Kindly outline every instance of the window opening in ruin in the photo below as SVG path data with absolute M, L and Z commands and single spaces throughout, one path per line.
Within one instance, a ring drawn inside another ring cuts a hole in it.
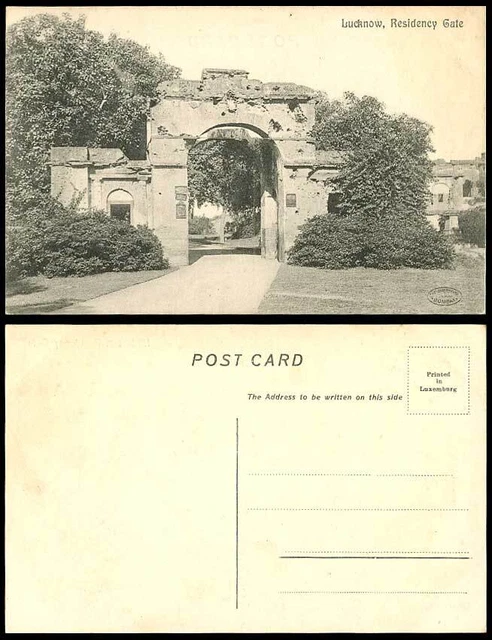
M 113 218 L 130 223 L 131 221 L 131 204 L 110 204 L 110 216 Z
M 470 180 L 466 180 L 463 184 L 463 197 L 471 197 L 472 193 L 472 184 Z
M 328 198 L 327 209 L 329 214 L 338 214 L 340 211 L 339 207 L 340 203 L 341 194 L 338 192 L 329 193 Z

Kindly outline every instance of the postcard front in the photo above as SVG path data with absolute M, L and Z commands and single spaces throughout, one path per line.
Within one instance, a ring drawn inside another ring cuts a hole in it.
M 7 327 L 6 613 L 9 631 L 101 631 L 442 632 L 484 631 L 485 623 L 485 334 L 481 326 L 116 326 L 54 326 Z
M 315 314 L 484 314 L 485 217 L 485 7 L 281 7 L 8 7 L 6 40 L 7 172 L 7 310 L 9 314 L 268 315 Z

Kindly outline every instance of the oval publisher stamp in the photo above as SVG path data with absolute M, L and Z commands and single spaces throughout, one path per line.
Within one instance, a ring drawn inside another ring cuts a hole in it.
M 462 297 L 462 293 L 458 290 L 450 287 L 438 287 L 430 290 L 427 296 L 429 301 L 435 305 L 444 306 L 450 306 L 456 304 L 461 301 Z

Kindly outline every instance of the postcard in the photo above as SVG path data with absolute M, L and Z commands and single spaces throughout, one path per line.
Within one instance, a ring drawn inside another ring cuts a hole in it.
M 387 314 L 484 314 L 485 253 L 485 6 L 332 7 L 310 6 L 220 7 L 10 7 L 6 15 L 7 314 L 16 315 Z
M 125 326 L 20 325 L 7 327 L 6 532 L 6 619 L 9 632 L 484 632 L 486 623 L 485 544 L 485 328 L 479 325 L 323 326 L 319 325 Z

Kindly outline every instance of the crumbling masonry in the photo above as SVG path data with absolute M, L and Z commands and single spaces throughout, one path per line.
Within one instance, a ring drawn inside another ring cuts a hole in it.
M 261 201 L 261 251 L 264 258 L 284 261 L 287 249 L 292 245 L 301 224 L 308 218 L 336 208 L 337 196 L 330 181 L 336 175 L 342 159 L 339 152 L 316 150 L 309 133 L 314 123 L 315 105 L 320 95 L 310 88 L 290 83 L 264 83 L 250 78 L 247 71 L 222 69 L 204 69 L 200 82 L 180 79 L 162 83 L 159 88 L 160 99 L 151 110 L 147 130 L 147 160 L 131 161 L 118 149 L 94 149 L 82 147 L 57 147 L 52 149 L 52 195 L 65 204 L 76 201 L 80 209 L 101 209 L 112 215 L 125 218 L 134 225 L 143 224 L 155 230 L 172 265 L 188 265 L 188 219 L 189 211 L 187 177 L 188 153 L 193 146 L 213 137 L 237 136 L 238 128 L 262 140 Z M 436 226 L 441 207 L 452 205 L 449 195 L 441 196 L 441 191 L 446 190 L 440 173 L 434 179 L 436 192 L 429 211 L 429 220 Z M 465 174 L 457 176 L 444 176 L 461 189 Z
M 160 101 L 151 109 L 147 135 L 147 161 L 130 161 L 119 149 L 93 149 L 74 147 L 57 147 L 52 149 L 52 195 L 67 204 L 76 199 L 81 210 L 89 208 L 102 209 L 112 215 L 127 216 L 133 225 L 144 224 L 155 230 L 163 245 L 165 254 L 173 265 L 188 264 L 188 205 L 187 166 L 189 150 L 200 141 L 216 137 L 217 129 L 221 129 L 221 138 L 239 127 L 262 139 L 261 247 L 263 258 L 283 260 L 302 223 L 314 214 L 327 212 L 331 176 L 335 175 L 341 159 L 338 152 L 318 152 L 308 134 L 314 124 L 315 103 L 319 94 L 306 87 L 288 83 L 264 83 L 249 78 L 249 73 L 239 70 L 205 69 L 200 81 L 176 80 L 165 82 L 160 86 Z

